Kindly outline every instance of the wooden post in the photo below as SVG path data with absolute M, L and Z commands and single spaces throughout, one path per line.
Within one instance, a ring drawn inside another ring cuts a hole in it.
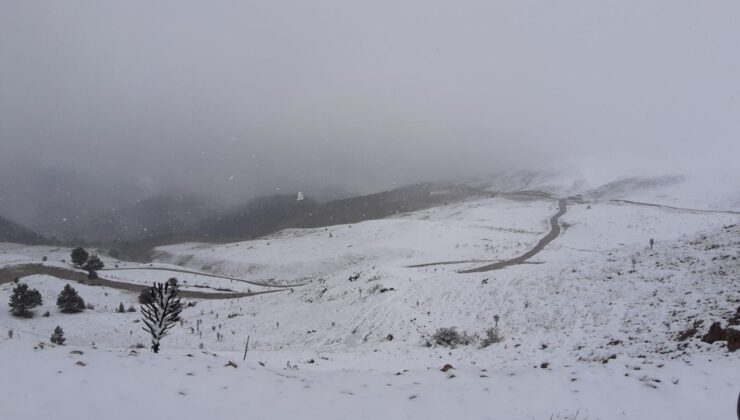
M 243 360 L 246 360 L 247 353 L 248 349 L 248 347 L 250 336 L 248 336 L 247 341 L 245 346 L 245 350 L 243 358 Z

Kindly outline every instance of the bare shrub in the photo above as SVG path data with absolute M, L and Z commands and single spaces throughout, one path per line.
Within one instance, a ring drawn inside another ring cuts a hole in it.
M 433 345 L 454 348 L 460 345 L 469 345 L 474 341 L 474 337 L 469 336 L 466 332 L 459 333 L 455 327 L 444 327 L 436 330 L 429 340 L 429 345 Z
M 485 330 L 485 334 L 481 341 L 481 348 L 485 348 L 493 344 L 499 343 L 503 340 L 503 336 L 502 336 L 498 327 L 492 327 Z

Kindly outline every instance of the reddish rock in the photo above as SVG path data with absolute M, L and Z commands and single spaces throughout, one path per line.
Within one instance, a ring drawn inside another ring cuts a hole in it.
M 442 372 L 446 372 L 451 369 L 455 369 L 454 368 L 453 366 L 449 364 L 445 364 L 441 369 Z

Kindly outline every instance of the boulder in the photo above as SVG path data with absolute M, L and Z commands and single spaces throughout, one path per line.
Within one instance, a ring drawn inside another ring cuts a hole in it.
M 720 322 L 714 322 L 710 327 L 708 333 L 703 336 L 702 337 L 701 341 L 711 344 L 717 341 L 726 341 L 726 330 L 723 329 Z
M 733 328 L 728 328 L 725 330 L 726 336 L 728 349 L 731 353 L 739 349 L 740 349 L 740 331 Z

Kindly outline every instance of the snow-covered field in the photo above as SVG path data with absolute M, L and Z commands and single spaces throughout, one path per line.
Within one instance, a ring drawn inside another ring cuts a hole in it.
M 485 273 L 460 275 L 460 270 L 514 257 L 531 248 L 549 229 L 548 218 L 558 210 L 555 199 L 526 200 L 510 196 L 457 203 L 386 219 L 317 229 L 287 230 L 258 240 L 229 244 L 188 243 L 158 248 L 154 267 L 181 268 L 286 284 L 309 282 L 282 292 L 235 300 L 200 300 L 183 312 L 184 323 L 164 339 L 159 356 L 134 346 L 149 343 L 135 313 L 115 313 L 117 305 L 136 305 L 136 294 L 73 283 L 93 309 L 74 315 L 60 314 L 53 304 L 65 281 L 46 276 L 31 276 L 22 280 L 41 292 L 45 301 L 34 319 L 20 319 L 0 311 L 0 332 L 13 329 L 12 340 L 3 332 L 0 347 L 0 412 L 5 419 L 42 418 L 52 413 L 59 418 L 169 418 L 173 409 L 177 418 L 346 418 L 637 419 L 733 419 L 740 383 L 740 352 L 729 353 L 724 342 L 702 343 L 697 335 L 680 342 L 676 336 L 699 320 L 702 335 L 712 322 L 728 320 L 740 305 L 740 214 L 688 211 L 610 201 L 660 195 L 675 206 L 685 197 L 642 185 L 630 195 L 587 197 L 597 186 L 569 182 L 561 191 L 582 195 L 586 201 L 572 200 L 560 222 L 563 230 L 559 237 L 527 263 Z M 427 347 L 430 335 L 443 326 L 480 336 L 496 325 L 504 340 L 481 349 L 479 342 L 455 348 Z M 0 265 L 48 258 L 47 264 L 61 264 L 70 250 L 1 245 Z M 101 271 L 103 276 L 138 284 L 167 280 L 173 272 L 148 270 Z M 259 287 L 234 281 L 177 273 L 179 281 L 243 291 Z M 54 326 L 63 326 L 68 343 L 61 347 L 47 344 Z M 106 259 L 107 267 L 149 267 Z M 7 301 L 13 284 L 0 285 L 0 301 Z M 250 347 L 246 362 L 241 361 L 248 336 Z M 438 262 L 457 263 L 413 267 Z M 441 373 L 445 363 L 455 368 Z

